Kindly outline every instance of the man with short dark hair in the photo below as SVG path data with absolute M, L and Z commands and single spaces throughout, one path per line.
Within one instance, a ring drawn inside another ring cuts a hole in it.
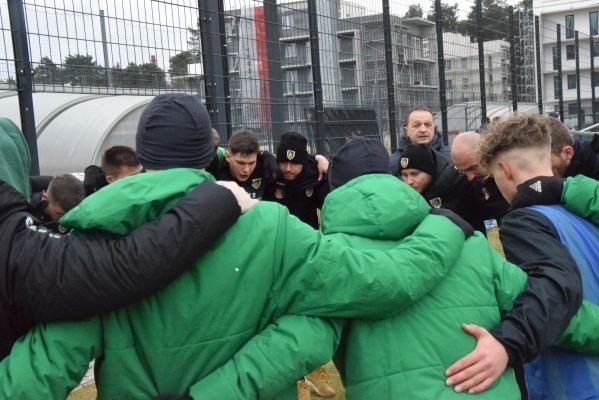
M 408 110 L 403 128 L 404 135 L 400 137 L 397 150 L 390 155 L 390 172 L 394 175 L 398 176 L 398 164 L 400 155 L 406 148 L 410 144 L 426 144 L 441 154 L 444 158 L 449 159 L 449 149 L 443 143 L 442 137 L 436 129 L 434 122 L 434 116 L 432 111 L 429 107 L 421 105 Z
M 71 174 L 64 174 L 53 178 L 46 191 L 42 193 L 42 199 L 46 202 L 47 206 L 43 212 L 50 217 L 51 221 L 44 225 L 50 229 L 65 234 L 69 231 L 58 223 L 59 219 L 67 212 L 79 204 L 85 197 L 85 193 L 83 183 Z
M 274 180 L 276 169 L 276 161 L 273 155 L 265 151 L 261 151 L 255 134 L 248 130 L 241 130 L 234 133 L 229 140 L 228 147 L 225 151 L 225 158 L 228 164 L 222 168 L 215 175 L 218 180 L 229 181 L 235 182 L 246 190 L 253 199 L 260 199 L 263 197 L 265 188 Z
M 121 178 L 139 173 L 143 170 L 143 168 L 133 149 L 127 146 L 113 146 L 104 152 L 101 158 L 101 168 L 104 173 L 107 183 L 111 183 Z
M 587 176 L 594 179 L 599 179 L 599 152 L 593 148 L 592 142 L 587 142 L 579 140 L 574 140 L 568 128 L 556 118 L 548 118 L 548 122 L 550 126 L 551 140 L 551 154 L 552 170 L 555 175 L 561 177 L 575 176 L 579 174 Z M 594 139 L 599 141 L 599 135 L 595 135 L 596 139 Z

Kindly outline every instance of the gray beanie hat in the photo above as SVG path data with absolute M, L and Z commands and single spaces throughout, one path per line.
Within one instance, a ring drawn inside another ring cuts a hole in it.
M 213 148 L 210 119 L 208 113 L 202 104 L 195 97 L 184 94 L 164 94 L 155 97 L 143 112 L 139 121 L 136 137 L 136 152 L 139 159 L 146 169 L 163 169 L 180 167 L 195 168 L 199 169 L 207 167 L 213 158 Z

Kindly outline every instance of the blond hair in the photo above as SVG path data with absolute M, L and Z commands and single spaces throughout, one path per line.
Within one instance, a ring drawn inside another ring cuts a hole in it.
M 548 148 L 548 153 L 551 144 L 550 127 L 547 117 L 536 114 L 516 114 L 508 118 L 500 121 L 492 126 L 491 131 L 482 142 L 478 154 L 479 161 L 482 167 L 488 169 L 499 155 L 514 149 L 539 149 Z

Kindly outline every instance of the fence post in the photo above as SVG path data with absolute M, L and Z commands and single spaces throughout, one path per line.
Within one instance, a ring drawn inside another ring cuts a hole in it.
M 539 20 L 539 16 L 535 16 L 535 43 L 536 65 L 537 95 L 537 99 L 539 114 L 543 115 L 543 98 L 542 79 L 542 75 L 540 53 L 540 43 Z
M 105 15 L 104 10 L 99 10 L 100 21 L 102 42 L 103 53 L 106 81 L 107 87 L 113 87 L 112 76 L 112 69 L 109 65 L 108 47 L 107 45 L 106 26 Z
M 591 103 L 592 116 L 593 124 L 597 124 L 597 117 L 596 115 L 598 111 L 596 105 L 596 97 L 595 86 L 597 83 L 594 78 L 595 69 L 594 60 L 595 55 L 593 50 L 594 44 L 593 36 L 592 35 L 589 37 L 590 45 L 590 62 L 591 84 L 591 92 L 592 96 Z
M 477 38 L 478 50 L 480 93 L 481 115 L 481 122 L 487 120 L 486 97 L 485 72 L 484 53 L 484 41 L 483 36 L 484 32 L 483 25 L 482 0 L 476 0 L 476 11 L 477 33 Z
M 583 124 L 584 120 L 582 107 L 581 102 L 580 74 L 580 70 L 579 55 L 580 57 L 579 48 L 579 33 L 577 29 L 575 32 L 575 60 L 576 82 L 576 90 L 577 112 L 577 128 L 578 130 L 582 129 Z
M 560 120 L 564 121 L 563 96 L 563 83 L 562 68 L 561 45 L 561 25 L 557 23 L 557 41 L 558 75 L 558 104 Z
M 390 138 L 391 151 L 393 152 L 397 150 L 397 123 L 395 97 L 395 89 L 393 67 L 393 55 L 391 29 L 390 15 L 389 0 L 382 0 L 383 14 L 384 43 L 385 51 L 387 94 L 388 116 L 388 123 Z
M 32 94 L 33 90 L 32 73 L 27 37 L 26 25 L 23 2 L 19 0 L 8 0 L 8 7 L 15 63 L 17 87 L 21 124 L 21 129 L 28 145 L 31 159 L 30 170 L 30 175 L 39 175 L 39 166 L 37 140 L 33 101 Z
M 314 102 L 315 137 L 319 154 L 325 154 L 324 137 L 324 115 L 323 98 L 321 74 L 320 65 L 321 67 L 320 59 L 319 34 L 317 16 L 317 7 L 316 0 L 308 0 L 309 23 L 311 55 L 311 65 L 313 82 Z
M 280 40 L 278 18 L 278 10 L 276 0 L 264 0 L 265 32 L 266 30 L 266 49 L 268 61 L 268 65 L 270 97 L 270 110 L 272 133 L 272 138 L 274 142 L 279 142 L 284 129 L 283 92 L 283 84 L 284 80 L 281 65 Z
M 444 22 L 441 3 L 441 0 L 435 0 L 436 29 L 437 45 L 437 57 L 439 81 L 440 97 L 440 104 L 442 120 L 442 130 L 443 144 L 448 146 L 448 127 L 447 106 L 446 91 L 445 68 L 443 34 L 443 26 Z
M 224 9 L 222 0 L 198 0 L 198 4 L 202 52 L 202 58 L 204 70 L 204 81 L 206 97 L 206 106 L 211 118 L 212 126 L 223 136 L 228 140 L 231 134 L 230 101 L 230 95 L 227 91 L 229 83 L 225 84 L 225 76 L 228 76 L 228 70 L 225 72 L 227 54 L 226 53 L 226 40 L 224 26 Z M 229 108 L 227 113 L 227 103 Z
M 514 28 L 513 7 L 509 5 L 508 10 L 508 31 L 510 47 L 510 66 L 511 84 L 512 106 L 513 112 L 517 111 L 518 105 L 518 89 L 517 82 L 516 59 L 516 52 L 515 45 Z

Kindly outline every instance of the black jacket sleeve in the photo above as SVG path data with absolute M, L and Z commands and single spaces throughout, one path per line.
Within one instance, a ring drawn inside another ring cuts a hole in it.
M 165 287 L 195 262 L 236 220 L 240 214 L 238 203 L 230 191 L 213 183 L 204 182 L 182 199 L 180 203 L 158 220 L 143 225 L 128 235 L 115 239 L 102 239 L 85 234 L 65 237 L 26 228 L 16 230 L 10 260 L 14 277 L 15 303 L 21 310 L 20 315 L 29 315 L 36 321 L 44 321 L 82 318 L 116 309 L 148 296 Z
M 529 361 L 557 341 L 567 326 L 571 318 L 577 311 L 582 301 L 582 284 L 579 270 L 574 260 L 560 241 L 557 233 L 548 219 L 536 211 L 526 208 L 521 208 L 510 212 L 503 219 L 500 229 L 500 235 L 506 258 L 527 272 L 528 280 L 525 289 L 515 300 L 513 310 L 505 315 L 500 325 L 491 330 L 491 334 L 504 345 L 508 353 L 511 365 Z

